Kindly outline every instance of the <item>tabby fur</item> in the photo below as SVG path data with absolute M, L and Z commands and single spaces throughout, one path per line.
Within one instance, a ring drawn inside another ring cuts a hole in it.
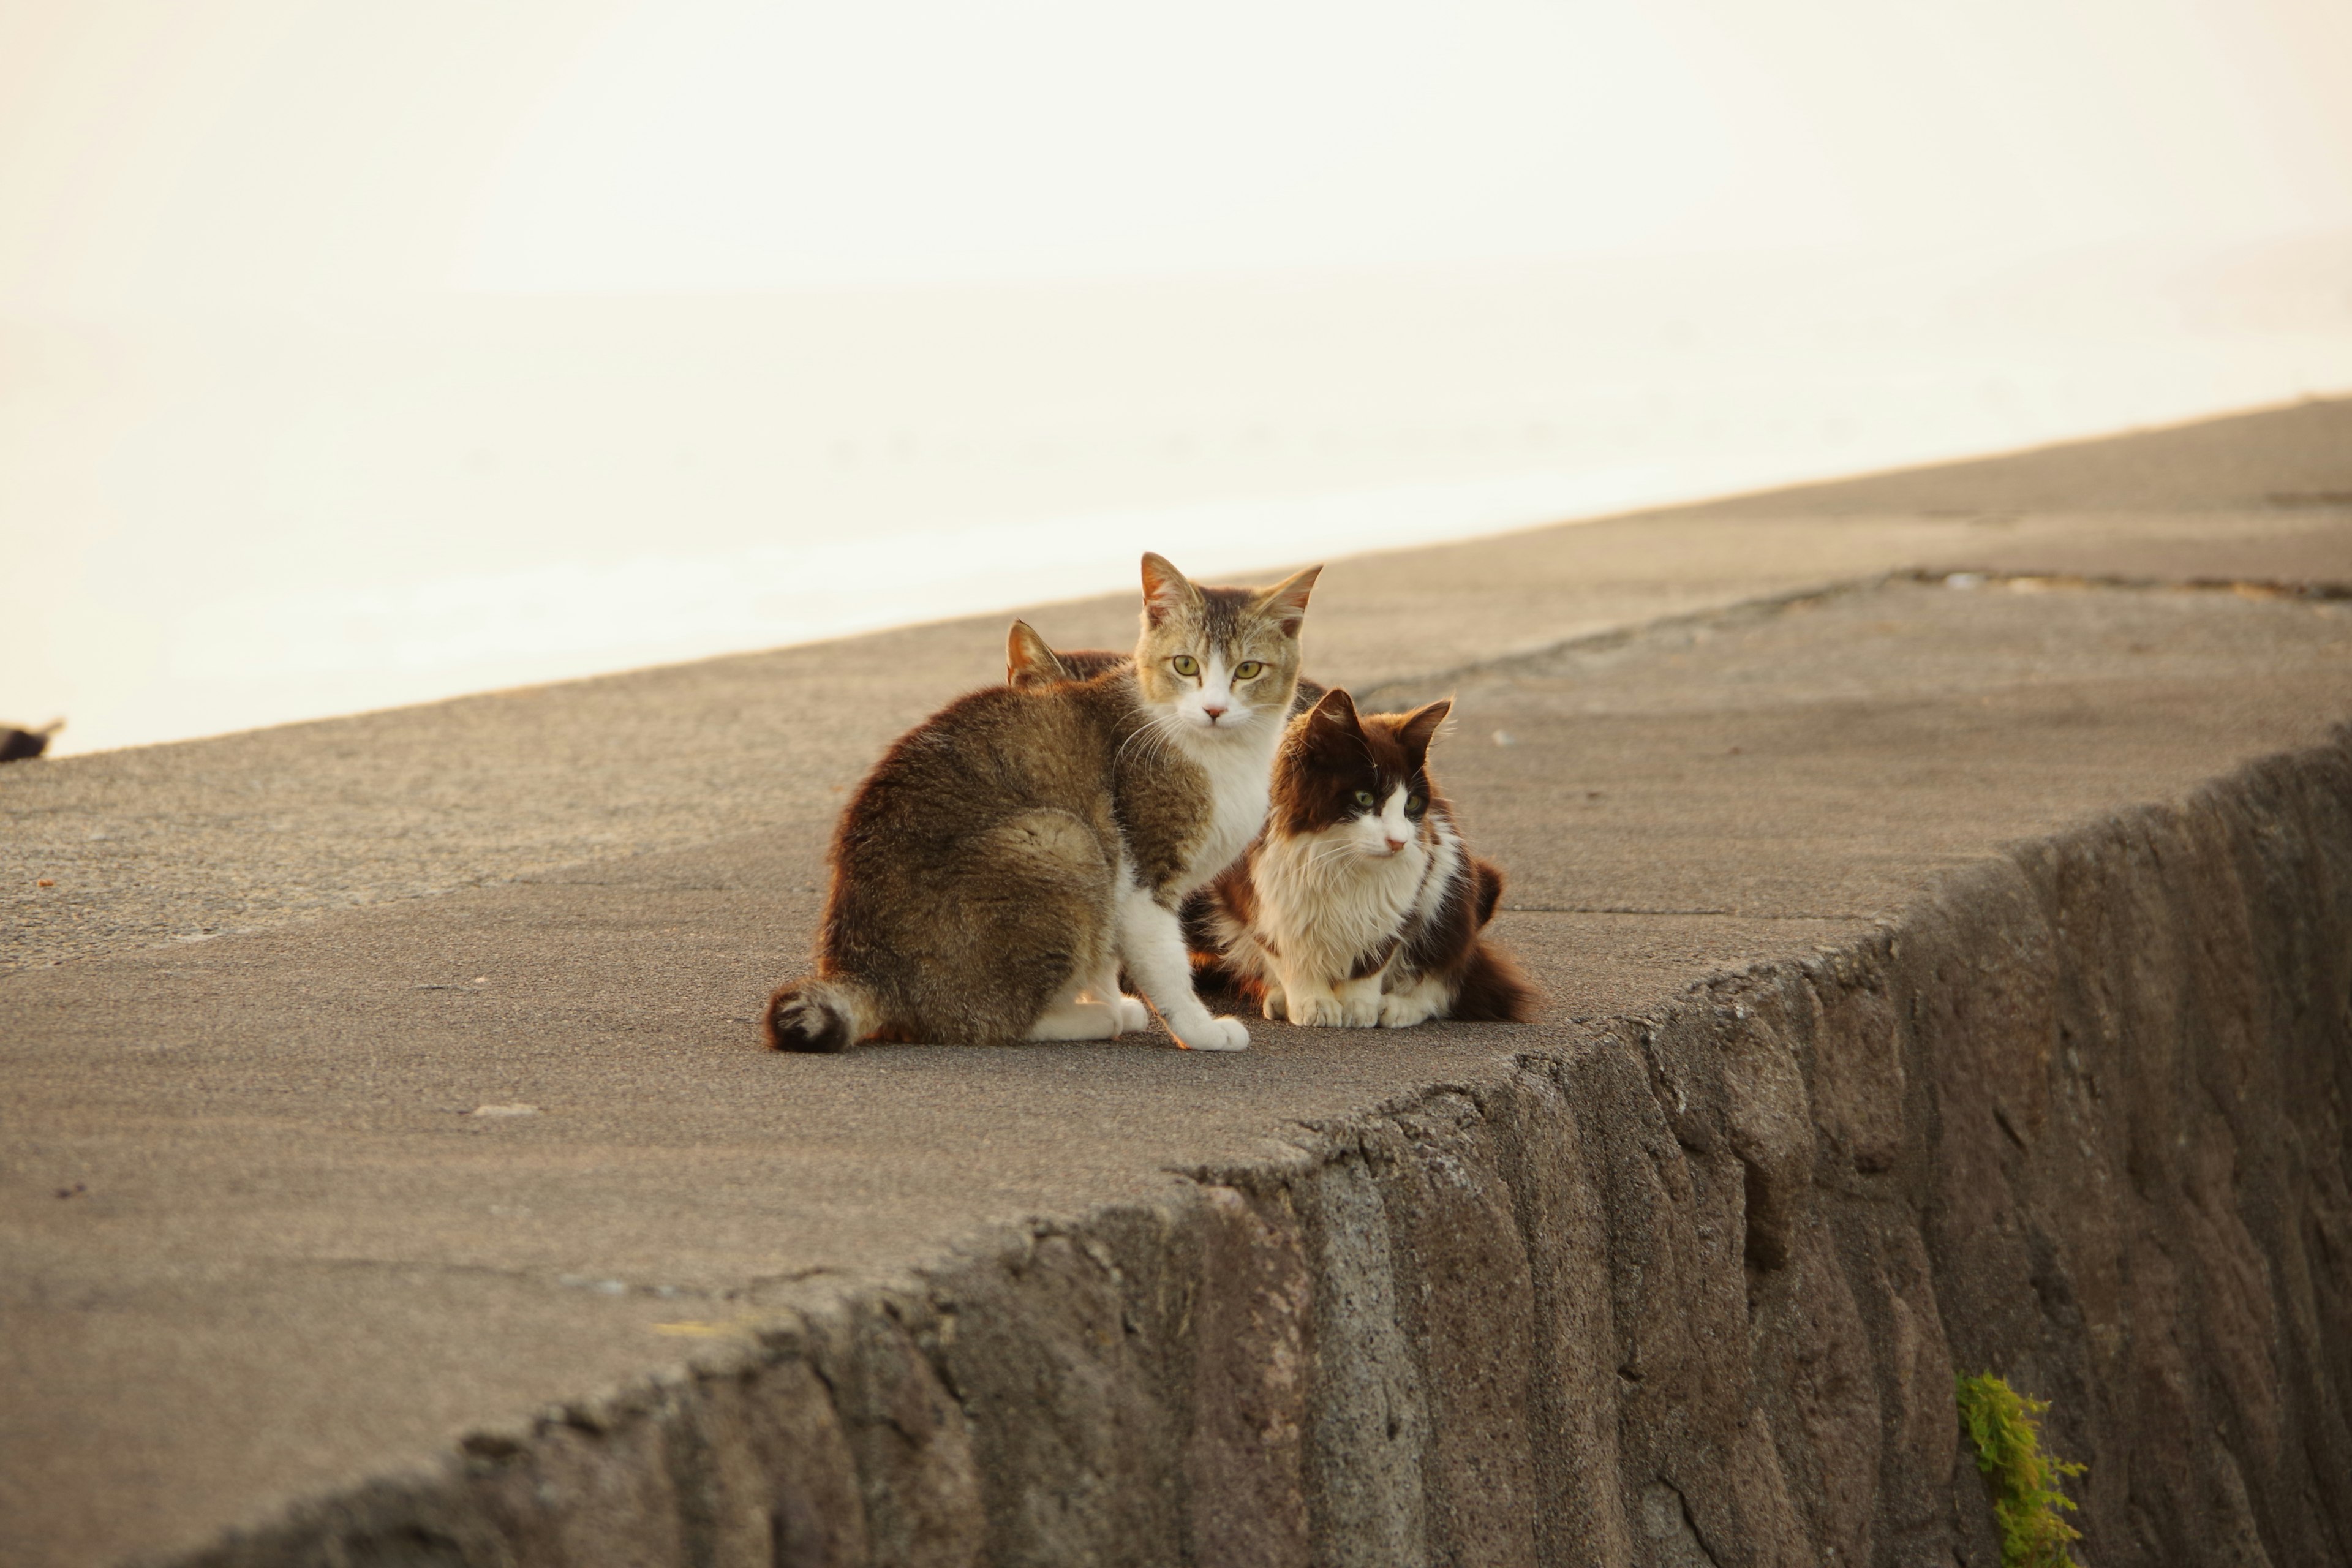
M 1148 1022 L 1145 1006 L 1118 988 L 1124 968 L 1181 1047 L 1244 1049 L 1249 1032 L 1238 1019 L 1213 1017 L 1195 994 L 1178 912 L 1185 898 L 1237 858 L 1264 824 L 1271 760 L 1296 690 L 1301 624 L 1318 567 L 1266 589 L 1199 588 L 1158 554 L 1145 555 L 1142 630 L 1129 661 L 1084 679 L 986 688 L 961 697 L 894 742 L 844 809 L 830 852 L 832 877 L 811 975 L 776 990 L 762 1017 L 767 1041 L 778 1050 L 836 1051 L 870 1038 L 963 1044 L 1108 1037 Z

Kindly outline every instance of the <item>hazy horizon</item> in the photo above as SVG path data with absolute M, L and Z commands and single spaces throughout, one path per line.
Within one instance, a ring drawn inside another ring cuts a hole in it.
M 2352 16 L 2317 3 L 1995 5 L 1897 15 L 1852 0 L 1806 0 L 1763 19 L 1717 0 L 1639 7 L 1485 0 L 1445 10 L 1293 3 L 1160 12 L 1031 0 L 977 8 L 899 0 L 855 12 L 732 0 L 366 9 L 254 0 L 189 8 L 112 0 L 65 8 L 0 0 L 0 562 L 23 590 L 0 635 L 0 721 L 69 721 L 60 752 L 215 732 L 1126 586 L 1143 546 L 1215 574 L 2028 445 L 2352 389 L 2352 100 L 2329 88 L 2330 63 L 2352 57 Z

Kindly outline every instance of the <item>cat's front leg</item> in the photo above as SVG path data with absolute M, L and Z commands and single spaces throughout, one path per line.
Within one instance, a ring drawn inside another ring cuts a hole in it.
M 1378 979 L 1363 982 L 1342 979 L 1335 984 L 1314 975 L 1294 973 L 1285 976 L 1286 1010 L 1290 1022 L 1297 1026 L 1323 1027 L 1364 1027 L 1377 1023 L 1379 1012 Z
M 1080 999 L 1103 1004 L 1110 1008 L 1116 1022 L 1113 1037 L 1149 1028 L 1151 1011 L 1143 999 L 1121 992 L 1119 967 L 1115 958 L 1083 988 Z
M 1381 977 L 1377 972 L 1372 976 L 1339 982 L 1334 988 L 1340 1005 L 1343 1026 L 1349 1027 L 1371 1027 L 1379 1023 L 1381 1012 Z
M 1120 895 L 1118 927 L 1121 960 L 1181 1048 L 1232 1051 L 1246 1049 L 1250 1038 L 1246 1027 L 1238 1018 L 1212 1016 L 1194 993 L 1190 958 L 1179 916 L 1160 904 L 1148 890 L 1130 885 Z

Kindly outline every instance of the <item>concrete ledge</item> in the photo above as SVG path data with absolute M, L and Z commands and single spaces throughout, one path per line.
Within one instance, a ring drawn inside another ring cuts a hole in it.
M 1183 1057 L 1155 1038 L 987 1053 L 918 1047 L 791 1059 L 757 1051 L 749 1012 L 807 942 L 833 795 L 901 723 L 996 671 L 1002 626 L 961 624 L 205 742 L 0 770 L 10 971 L 0 985 L 0 1548 L 8 1563 L 158 1563 L 1707 1562 L 1983 1560 L 1982 1490 L 1954 1447 L 1948 1371 L 1990 1367 L 2053 1399 L 2053 1442 L 2094 1464 L 2083 1519 L 2100 1565 L 2341 1557 L 2352 1234 L 2345 1160 L 2347 757 L 2352 608 L 2261 586 L 2352 583 L 2352 508 L 2264 499 L 2352 493 L 2352 403 L 1822 490 L 1334 564 L 1317 608 L 1318 671 L 1399 699 L 1433 668 L 1461 699 L 1441 770 L 1475 843 L 1512 874 L 1499 931 L 1551 994 L 1544 1023 L 1381 1033 L 1270 1028 L 1237 1057 Z M 1133 619 L 1126 603 L 1059 606 L 1037 622 L 1061 642 L 1100 642 Z
M 795 1310 L 726 1330 L 682 1373 L 471 1438 L 439 1472 L 373 1486 L 182 1561 L 220 1568 L 301 1563 L 1998 1563 L 1981 1485 L 1956 1442 L 1952 1373 L 1996 1365 L 2051 1398 L 2053 1445 L 2090 1463 L 2080 1521 L 2105 1563 L 2338 1562 L 2352 1543 L 2352 1217 L 2344 1110 L 2352 1097 L 2352 734 L 2260 763 L 2171 805 L 2130 810 L 1950 877 L 1898 921 L 1839 951 L 1718 979 L 1651 1015 L 1607 1021 L 1509 1067 L 1309 1130 L 1268 1158 L 1201 1172 L 1162 1202 L 1108 1207 L 879 1287 L 803 1293 Z

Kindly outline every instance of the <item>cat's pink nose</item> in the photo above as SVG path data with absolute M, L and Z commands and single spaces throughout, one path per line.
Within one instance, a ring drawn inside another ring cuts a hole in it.
M 1401 850 L 1406 843 L 1405 839 L 1391 837 L 1386 839 L 1389 850 L 1393 853 Z
M 1227 706 L 1204 704 L 1202 710 L 1208 716 L 1213 723 L 1223 715 L 1228 710 Z

